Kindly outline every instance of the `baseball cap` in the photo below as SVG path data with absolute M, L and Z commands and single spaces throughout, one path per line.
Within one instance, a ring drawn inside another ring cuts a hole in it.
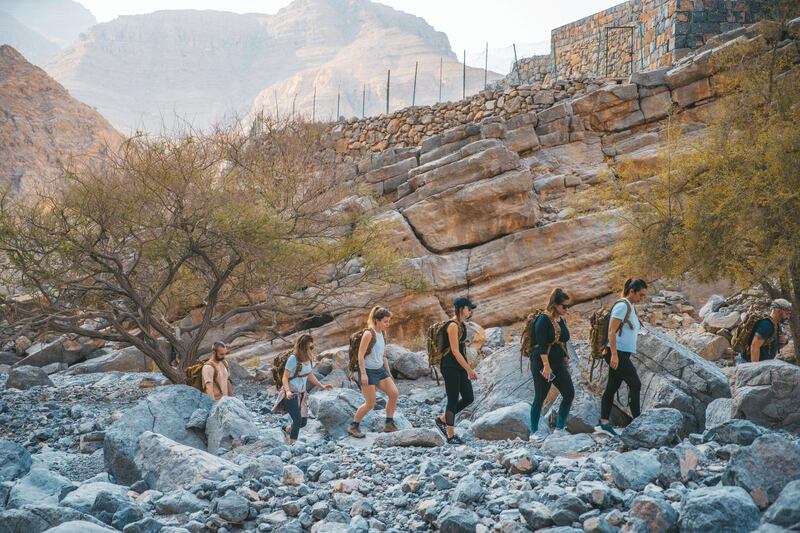
M 471 309 L 476 309 L 477 305 L 471 302 L 468 298 L 464 297 L 460 297 L 455 299 L 453 304 L 456 309 L 467 307 Z

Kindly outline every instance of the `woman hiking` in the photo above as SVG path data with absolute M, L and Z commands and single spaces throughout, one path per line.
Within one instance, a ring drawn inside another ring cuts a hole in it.
M 543 405 L 552 385 L 556 387 L 562 397 L 561 403 L 557 414 L 555 434 L 564 433 L 570 408 L 574 398 L 575 392 L 569 369 L 569 358 L 566 348 L 566 343 L 570 337 L 565 318 L 570 306 L 570 296 L 560 288 L 555 288 L 551 293 L 545 312 L 538 316 L 533 325 L 536 343 L 531 354 L 531 367 L 535 393 L 530 412 L 531 432 L 536 440 L 542 437 L 537 433 Z
M 461 297 L 454 300 L 454 314 L 446 328 L 446 340 L 448 347 L 440 362 L 440 369 L 444 382 L 447 400 L 445 412 L 434 420 L 437 427 L 450 444 L 464 444 L 463 440 L 455 434 L 455 416 L 474 401 L 474 395 L 471 380 L 477 379 L 477 374 L 471 367 L 466 359 L 466 330 L 465 321 L 472 317 L 472 312 L 477 306 L 467 298 Z
M 388 396 L 384 431 L 391 432 L 398 430 L 394 422 L 393 417 L 399 396 L 399 392 L 390 373 L 388 360 L 385 356 L 385 332 L 389 327 L 392 313 L 386 308 L 377 306 L 370 311 L 367 322 L 367 329 L 363 334 L 359 346 L 358 354 L 359 372 L 358 379 L 365 401 L 357 410 L 347 430 L 349 434 L 357 438 L 364 438 L 365 434 L 360 429 L 360 422 L 370 411 L 375 406 L 377 389 L 379 389 Z
M 643 279 L 629 279 L 625 282 L 621 298 L 612 308 L 609 323 L 608 340 L 608 350 L 604 358 L 609 366 L 609 378 L 601 402 L 600 424 L 595 430 L 613 436 L 618 436 L 609 420 L 614 397 L 623 382 L 627 384 L 629 395 L 629 405 L 633 418 L 639 417 L 640 411 L 640 399 L 641 383 L 637 372 L 630 357 L 636 352 L 638 335 L 641 325 L 637 316 L 634 304 L 640 303 L 645 298 L 648 285 Z
M 332 390 L 332 385 L 322 385 L 312 371 L 314 350 L 314 342 L 312 336 L 308 334 L 303 334 L 296 340 L 291 354 L 287 360 L 282 378 L 282 385 L 272 411 L 274 413 L 289 413 L 292 423 L 282 426 L 283 431 L 287 434 L 289 445 L 294 444 L 298 438 L 300 429 L 306 426 L 307 420 L 307 402 L 308 398 L 307 385 L 308 380 L 315 386 L 324 390 Z

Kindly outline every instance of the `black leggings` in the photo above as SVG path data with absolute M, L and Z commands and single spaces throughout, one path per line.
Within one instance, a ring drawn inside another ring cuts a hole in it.
M 609 375 L 606 388 L 602 397 L 601 406 L 601 419 L 608 420 L 611 412 L 614 397 L 623 382 L 627 384 L 629 392 L 629 405 L 633 418 L 639 417 L 641 411 L 640 406 L 640 402 L 641 382 L 637 372 L 631 360 L 631 352 L 618 351 L 618 355 L 619 363 L 617 369 L 611 368 L 610 363 L 611 357 L 610 353 L 605 356 L 605 360 L 609 365 Z
M 462 367 L 442 366 L 441 371 L 443 377 L 447 399 L 447 404 L 445 414 L 445 421 L 448 426 L 455 426 L 455 415 L 457 414 L 474 401 L 474 395 L 471 381 L 468 377 L 467 372 Z
M 534 356 L 531 360 L 531 370 L 533 377 L 535 394 L 530 413 L 531 425 L 531 432 L 535 433 L 538 429 L 539 421 L 543 404 L 550 390 L 551 385 L 555 385 L 562 397 L 556 420 L 556 429 L 565 429 L 570 408 L 574 399 L 575 392 L 573 383 L 563 355 L 557 354 L 548 357 L 551 371 L 555 376 L 554 382 L 548 382 L 542 374 L 543 364 L 540 356 Z
M 289 414 L 292 420 L 290 436 L 291 440 L 297 440 L 301 428 L 306 426 L 307 422 L 307 418 L 301 416 L 301 411 L 299 397 L 300 393 L 293 393 L 291 399 L 284 398 L 281 402 L 281 404 Z

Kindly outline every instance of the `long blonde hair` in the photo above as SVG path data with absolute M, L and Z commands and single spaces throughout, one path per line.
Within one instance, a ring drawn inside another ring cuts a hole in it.
M 305 363 L 311 361 L 311 355 L 309 345 L 313 343 L 313 337 L 309 334 L 302 334 L 296 340 L 293 348 L 293 352 L 300 363 Z
M 375 323 L 387 317 L 392 316 L 392 313 L 386 308 L 379 306 L 374 306 L 371 310 L 368 316 L 367 323 L 367 327 L 370 329 L 375 329 Z
M 546 309 L 546 313 L 552 318 L 554 318 L 556 313 L 555 307 L 561 304 L 570 299 L 569 295 L 564 291 L 560 288 L 555 288 L 551 293 Z

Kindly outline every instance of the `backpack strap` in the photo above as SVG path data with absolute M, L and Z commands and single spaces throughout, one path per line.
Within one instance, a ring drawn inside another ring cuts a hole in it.
M 620 324 L 615 333 L 618 337 L 621 332 L 624 325 L 627 324 L 632 330 L 633 328 L 630 318 L 632 311 L 632 306 L 627 299 L 619 299 L 612 307 L 612 311 L 617 304 L 621 302 L 625 303 L 626 307 L 626 313 L 623 320 Z

